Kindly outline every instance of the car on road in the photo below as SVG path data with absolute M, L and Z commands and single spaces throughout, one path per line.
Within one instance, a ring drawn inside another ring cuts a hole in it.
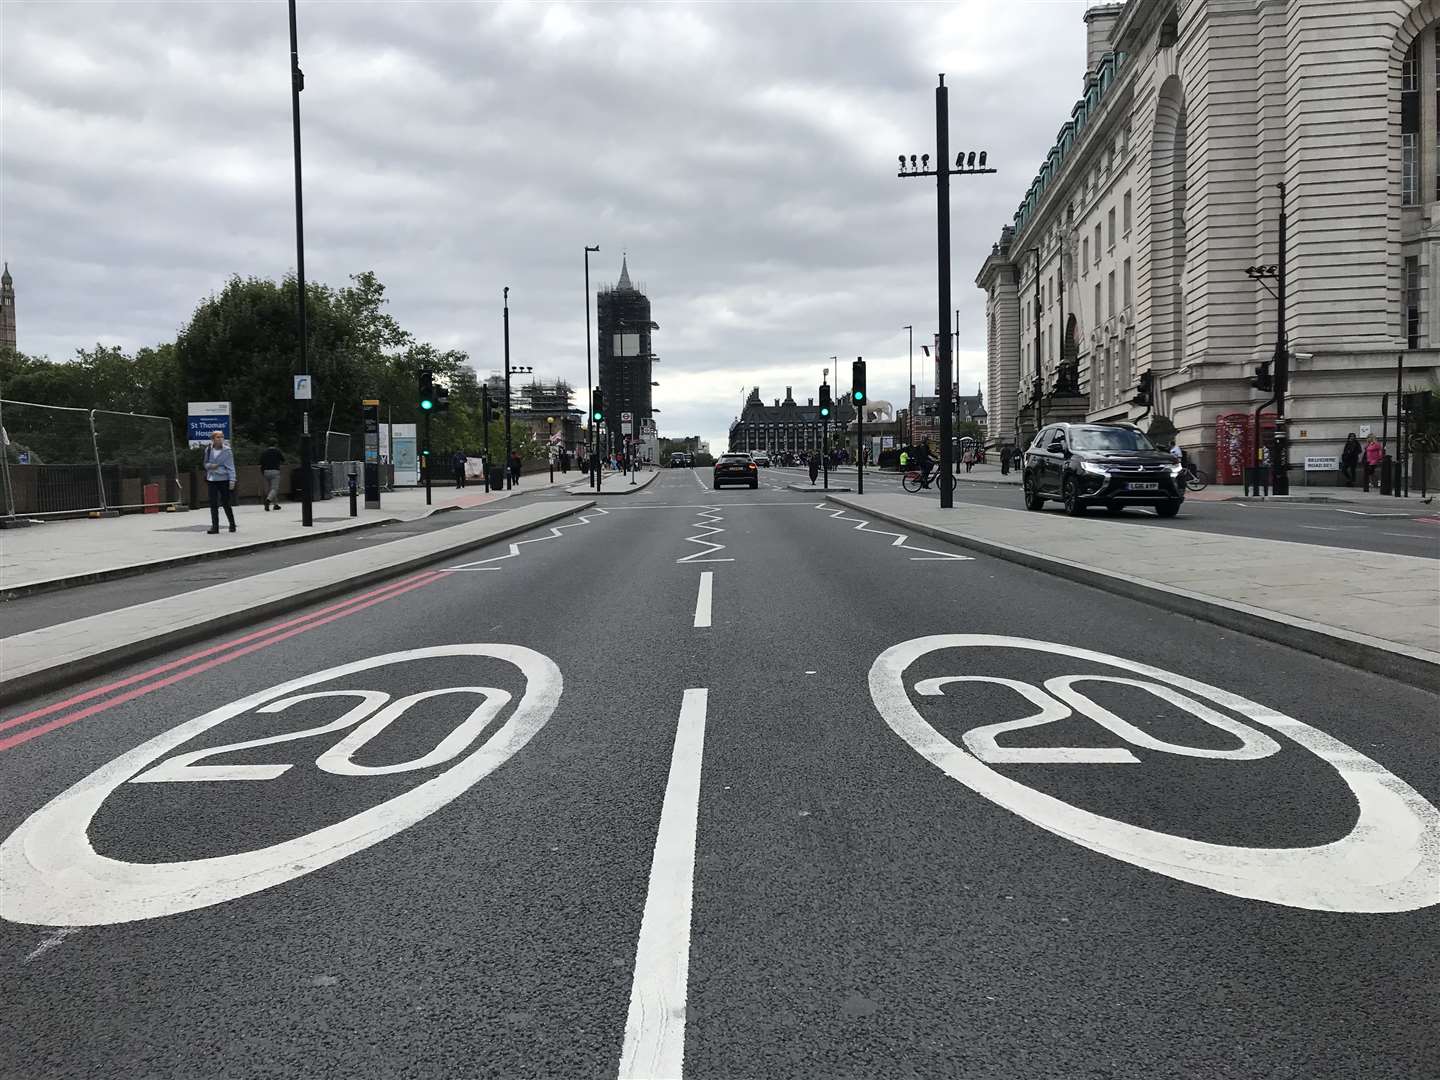
M 726 453 L 716 460 L 713 472 L 713 489 L 718 490 L 726 484 L 744 484 L 753 489 L 758 489 L 758 466 L 749 453 Z
M 684 453 L 672 453 L 670 457 L 670 467 L 688 467 L 692 464 L 690 456 Z
M 1181 466 L 1167 453 L 1156 448 L 1140 430 L 1128 425 L 1056 423 L 1042 428 L 1025 452 L 1022 465 L 1022 483 L 1026 509 L 1039 511 L 1047 500 L 1059 500 L 1069 515 L 1078 516 L 1091 506 L 1102 506 L 1113 515 L 1128 506 L 1150 506 L 1162 517 L 1173 517 L 1182 506 L 1185 490 Z
M 755 464 L 759 467 L 771 467 L 771 460 L 767 452 L 755 452 L 750 455 Z

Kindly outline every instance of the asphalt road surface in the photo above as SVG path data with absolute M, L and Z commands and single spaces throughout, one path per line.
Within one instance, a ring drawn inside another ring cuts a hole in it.
M 1178 517 L 1160 520 L 1152 511 L 1135 507 L 1107 520 L 1119 526 L 1179 529 L 1434 558 L 1440 558 L 1440 499 L 1427 506 L 1417 497 L 1366 504 L 1281 504 L 1265 501 L 1213 501 L 1194 496 L 1187 498 Z M 955 502 L 1011 509 L 1023 509 L 1019 486 L 963 481 L 956 483 Z M 866 493 L 902 493 L 899 473 L 865 470 Z M 806 469 L 772 469 L 773 478 L 788 483 L 809 482 Z M 855 487 L 854 468 L 834 474 L 842 483 Z M 1062 515 L 1058 502 L 1048 502 L 1041 515 Z M 930 489 L 911 496 L 938 502 L 938 490 Z M 1103 518 L 1100 510 L 1091 510 L 1088 516 Z
M 1411 688 L 892 529 L 795 492 L 708 489 L 701 474 L 675 469 L 646 490 L 527 537 L 474 552 L 211 654 L 199 645 L 23 705 L 0 718 L 0 978 L 4 993 L 0 1077 L 619 1077 L 1432 1078 L 1439 1074 L 1440 761 L 1435 698 Z

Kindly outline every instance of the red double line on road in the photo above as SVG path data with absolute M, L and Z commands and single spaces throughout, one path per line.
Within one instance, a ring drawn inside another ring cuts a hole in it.
M 225 663 L 426 585 L 442 577 L 438 572 L 428 571 L 307 614 L 193 653 L 142 672 L 0 722 L 0 731 L 11 729 L 129 687 L 125 692 L 0 739 L 0 751 L 8 750 L 41 735 L 188 678 Z

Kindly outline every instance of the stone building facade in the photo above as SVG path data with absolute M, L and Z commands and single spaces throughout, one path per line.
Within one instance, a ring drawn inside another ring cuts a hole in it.
M 628 412 L 640 426 L 653 417 L 652 384 L 653 363 L 652 332 L 660 328 L 652 321 L 650 300 L 642 291 L 634 287 L 628 272 L 628 258 L 622 258 L 622 269 L 616 286 L 599 291 L 597 296 L 598 368 L 610 448 L 618 452 L 623 446 L 623 437 L 632 434 L 629 429 L 622 431 L 622 414 Z
M 756 386 L 747 397 L 741 416 L 731 424 L 729 432 L 729 449 L 733 451 L 804 452 L 822 448 L 824 426 L 817 402 L 810 397 L 803 406 L 793 399 L 792 388 L 787 386 L 784 400 L 774 399 L 773 405 L 765 405 Z M 855 418 L 855 409 L 847 399 L 832 394 L 832 411 L 828 428 L 832 445 L 844 442 L 846 429 Z
M 1217 418 L 1254 411 L 1268 396 L 1250 387 L 1250 375 L 1276 350 L 1276 300 L 1245 268 L 1278 263 L 1279 183 L 1285 183 L 1288 218 L 1286 331 L 1292 360 L 1288 405 L 1292 460 L 1337 453 L 1346 434 L 1367 423 L 1380 432 L 1382 395 L 1394 394 L 1400 361 L 1406 389 L 1436 386 L 1440 314 L 1430 301 L 1432 277 L 1440 268 L 1440 0 L 1131 0 L 1086 10 L 1087 60 L 1082 96 L 1065 121 L 1016 213 L 980 269 L 976 284 L 986 292 L 990 438 L 1033 435 L 1038 397 L 1040 419 L 1138 419 L 1144 410 L 1130 403 L 1138 377 L 1149 371 L 1155 388 L 1153 413 L 1173 420 L 1181 443 L 1207 469 L 1215 466 Z

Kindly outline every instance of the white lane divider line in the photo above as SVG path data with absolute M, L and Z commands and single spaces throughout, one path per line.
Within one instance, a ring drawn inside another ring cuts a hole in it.
M 596 508 L 580 515 L 577 521 L 564 525 L 550 528 L 549 534 L 531 539 L 513 542 L 508 545 L 509 550 L 507 554 L 488 558 L 441 569 L 442 573 L 479 570 L 497 570 L 501 567 L 485 565 L 518 557 L 521 546 L 538 543 L 561 537 L 563 530 L 576 528 L 589 524 L 593 516 L 608 515 L 608 510 Z
M 698 807 L 708 695 L 707 689 L 692 688 L 684 691 L 638 941 L 632 988 L 618 1076 L 619 1080 L 683 1080 L 686 1009 Z
M 41 943 L 25 957 L 25 963 L 29 963 L 64 942 L 67 937 L 79 933 L 84 927 L 61 927 L 40 942 Z
M 712 601 L 712 588 L 713 572 L 706 571 L 701 573 L 698 591 L 693 626 L 697 628 L 707 628 L 711 626 Z
M 710 522 L 700 521 L 691 524 L 704 531 L 686 538 L 686 542 L 703 545 L 706 549 L 677 559 L 676 563 L 709 562 L 732 562 L 736 560 L 729 557 L 714 558 L 708 557 L 714 552 L 725 549 L 726 545 L 710 541 L 703 538 L 721 533 L 727 530 L 711 524 L 715 521 L 724 520 L 723 516 L 719 514 L 720 506 L 708 506 L 696 516 L 700 518 L 709 518 Z
M 690 470 L 693 477 L 702 491 L 708 490 L 704 482 L 700 477 L 698 470 L 694 468 Z
M 910 557 L 910 561 L 974 561 L 973 557 L 918 547 L 906 543 L 909 534 L 901 534 L 869 528 L 870 521 L 845 517 L 842 509 L 833 508 L 822 502 L 815 507 L 829 512 L 833 519 L 853 523 L 856 530 L 895 538 L 891 546 L 914 552 L 924 552 L 924 555 Z

